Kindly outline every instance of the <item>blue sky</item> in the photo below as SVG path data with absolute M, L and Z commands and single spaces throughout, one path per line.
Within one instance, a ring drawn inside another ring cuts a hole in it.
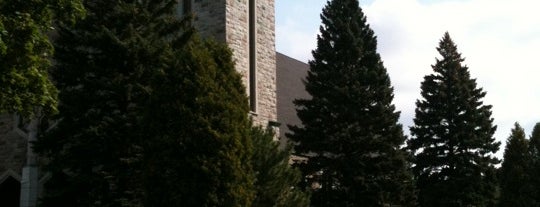
M 361 2 L 361 6 L 367 17 L 368 22 L 378 38 L 378 50 L 390 75 L 395 91 L 394 103 L 401 112 L 400 121 L 406 130 L 412 125 L 416 100 L 420 98 L 420 84 L 424 76 L 432 72 L 431 67 L 438 55 L 435 49 L 444 32 L 448 31 L 457 45 L 473 78 L 477 79 L 478 85 L 486 91 L 485 103 L 493 105 L 493 117 L 498 128 L 495 137 L 503 143 L 509 135 L 514 122 L 519 122 L 529 135 L 535 122 L 540 122 L 540 80 L 540 67 L 537 61 L 540 57 L 540 16 L 536 0 L 371 0 Z M 319 15 L 327 0 L 276 0 L 276 48 L 280 52 L 305 62 L 311 59 L 311 52 L 315 47 L 316 37 L 320 23 Z M 498 155 L 502 155 L 502 148 Z

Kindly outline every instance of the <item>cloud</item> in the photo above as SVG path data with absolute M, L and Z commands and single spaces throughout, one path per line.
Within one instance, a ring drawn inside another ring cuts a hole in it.
M 289 56 L 302 61 L 306 63 L 309 59 L 313 59 L 310 51 L 316 47 L 316 39 L 317 33 L 313 31 L 312 33 L 305 32 L 298 29 L 299 27 L 297 22 L 291 20 L 287 20 L 284 24 L 276 25 L 276 34 L 287 34 L 285 35 L 276 35 L 276 42 L 280 42 L 277 46 L 277 51 L 284 52 Z
M 320 14 L 324 5 L 326 4 L 326 0 L 276 0 L 276 50 L 301 61 L 306 62 L 312 58 L 311 51 L 316 48 L 316 39 L 321 22 L 320 18 Z
M 376 0 L 374 3 L 363 8 L 373 29 L 378 36 L 380 52 L 394 84 L 396 96 L 395 102 L 398 109 L 402 110 L 402 122 L 406 125 L 411 123 L 415 100 L 419 98 L 419 86 L 423 76 L 431 73 L 430 65 L 435 63 L 435 59 L 438 55 L 435 49 L 444 32 L 449 31 L 470 70 L 472 77 L 477 79 L 478 85 L 488 92 L 484 102 L 493 105 L 493 116 L 498 127 L 496 138 L 504 143 L 514 122 L 519 120 L 529 133 L 536 122 L 540 120 L 540 97 L 536 91 L 540 86 L 540 81 L 535 81 L 540 75 L 537 65 L 537 52 L 540 47 L 540 15 L 535 10 L 535 1 L 523 0 L 512 1 L 511 5 L 506 1 L 497 0 L 441 1 L 427 3 L 414 0 Z
M 472 77 L 477 79 L 478 86 L 488 92 L 483 102 L 493 105 L 493 117 L 498 128 L 495 137 L 504 144 L 515 121 L 519 121 L 529 134 L 534 124 L 540 120 L 540 80 L 540 69 L 537 62 L 540 48 L 540 15 L 537 11 L 536 0 L 515 0 L 511 2 L 504 0 L 377 0 L 364 4 L 362 8 L 368 19 L 368 22 L 378 38 L 378 50 L 390 75 L 395 91 L 395 103 L 398 110 L 402 111 L 400 122 L 407 128 L 412 124 L 416 99 L 420 98 L 420 84 L 424 76 L 432 72 L 431 66 L 439 56 L 435 48 L 443 34 L 448 31 L 465 59 L 465 63 L 469 68 Z M 284 15 L 290 20 L 285 22 L 277 22 L 277 50 L 304 61 L 311 56 L 310 51 L 315 48 L 315 37 L 320 21 L 317 17 L 306 15 L 301 12 L 294 12 L 285 14 L 278 12 L 277 15 Z M 313 29 L 296 29 L 300 25 L 313 24 Z M 323 0 L 309 0 L 309 2 L 318 2 L 320 6 L 317 12 L 321 12 Z M 284 5 L 299 1 L 280 0 Z

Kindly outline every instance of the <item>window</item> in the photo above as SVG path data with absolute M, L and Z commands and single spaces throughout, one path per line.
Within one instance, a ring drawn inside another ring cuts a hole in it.
M 19 207 L 20 196 L 20 192 L 21 186 L 20 182 L 11 176 L 8 176 L 7 178 L 0 183 L 0 196 L 1 206 L 6 207 Z
M 192 0 L 178 0 L 177 9 L 177 14 L 180 16 L 182 16 L 191 12 L 192 8 Z
M 253 113 L 257 111 L 257 95 L 256 72 L 256 16 L 256 0 L 249 0 L 249 18 L 248 16 L 249 22 L 249 95 L 250 109 Z

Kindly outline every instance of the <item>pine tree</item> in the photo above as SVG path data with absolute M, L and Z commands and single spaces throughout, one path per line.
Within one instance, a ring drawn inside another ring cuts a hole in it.
M 244 87 L 239 74 L 235 70 L 231 52 L 225 45 L 211 42 L 204 43 L 195 40 L 188 45 L 187 50 L 176 54 L 175 66 L 154 77 L 151 86 L 150 107 L 147 108 L 144 119 L 148 125 L 145 131 L 152 137 L 146 144 L 144 163 L 145 188 L 149 193 L 145 206 L 229 206 L 233 207 L 251 206 L 255 195 L 254 180 L 255 178 L 251 162 L 253 148 L 250 136 L 251 123 L 248 118 L 249 109 Z
M 270 129 L 264 130 L 260 127 L 254 127 L 251 131 L 251 135 L 254 147 L 254 154 L 252 160 L 254 170 L 256 177 L 255 181 L 256 195 L 253 206 L 256 207 L 305 207 L 309 206 L 309 194 L 295 186 L 301 181 L 301 174 L 299 170 L 291 167 L 289 164 L 291 150 L 290 146 L 284 149 L 279 149 L 279 143 L 273 140 L 274 134 Z
M 463 60 L 449 34 L 445 33 L 437 49 L 441 56 L 432 67 L 435 73 L 425 77 L 421 85 L 421 94 L 423 98 L 416 102 L 416 115 L 414 119 L 414 125 L 411 129 L 412 138 L 408 142 L 408 146 L 414 154 L 413 169 L 419 192 L 418 200 L 421 206 L 493 206 L 496 183 L 494 165 L 500 161 L 492 155 L 499 149 L 500 143 L 495 141 L 493 134 L 496 128 L 491 117 L 491 105 L 483 105 L 482 99 L 487 94 L 482 89 L 477 87 L 476 81 L 470 77 L 468 68 L 462 64 Z
M 148 0 L 134 1 L 87 0 L 83 2 L 87 12 L 87 17 L 73 25 L 61 24 L 55 44 L 55 65 L 53 73 L 56 84 L 61 91 L 59 95 L 60 101 L 57 127 L 37 142 L 37 150 L 49 160 L 45 168 L 53 175 L 46 187 L 42 206 L 140 206 L 144 199 L 141 160 L 143 155 L 142 110 L 149 95 L 149 77 L 169 64 L 169 59 L 173 59 L 173 46 L 180 43 L 185 37 L 180 29 L 182 25 L 175 15 L 175 0 L 152 1 Z
M 309 157 L 307 163 L 297 164 L 308 180 L 303 187 L 314 188 L 311 205 L 316 206 L 382 206 L 393 205 L 410 206 L 413 202 L 410 177 L 406 160 L 406 154 L 400 147 L 405 141 L 401 126 L 397 123 L 399 115 L 392 103 L 393 91 L 388 74 L 376 50 L 377 42 L 374 33 L 369 26 L 357 0 L 332 0 L 324 8 L 321 15 L 322 23 L 317 41 L 317 49 L 313 51 L 314 60 L 309 62 L 310 68 L 305 84 L 306 90 L 312 97 L 308 99 L 296 100 L 297 113 L 304 126 L 290 126 L 292 133 L 288 135 L 295 143 L 294 151 L 299 155 Z
M 525 133 L 522 127 L 517 123 L 516 123 L 512 132 L 506 143 L 506 148 L 504 154 L 504 159 L 500 171 L 501 172 L 500 177 L 501 195 L 499 201 L 499 206 L 503 207 L 510 206 L 535 206 L 533 200 L 530 196 L 530 182 L 528 172 L 529 157 L 528 148 L 528 141 L 525 137 Z

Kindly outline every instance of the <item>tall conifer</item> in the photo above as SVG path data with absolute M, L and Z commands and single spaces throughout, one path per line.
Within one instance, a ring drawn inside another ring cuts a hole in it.
M 235 70 L 231 52 L 225 45 L 190 37 L 191 28 L 184 28 L 176 13 L 176 0 L 152 0 L 132 1 L 86 0 L 85 5 L 89 15 L 72 27 L 68 26 L 61 28 L 58 36 L 55 75 L 60 92 L 60 119 L 57 128 L 39 142 L 38 149 L 51 160 L 46 168 L 51 171 L 52 177 L 47 186 L 42 206 L 251 206 L 255 195 L 253 170 L 251 161 L 253 150 L 251 142 L 247 100 L 240 76 Z
M 530 193 L 530 197 L 534 199 L 534 206 L 540 206 L 540 177 L 537 175 L 540 171 L 540 123 L 536 123 L 531 134 L 529 144 L 529 150 L 530 160 L 529 164 L 528 173 L 530 180 L 530 187 L 531 185 Z
M 174 45 L 181 44 L 184 38 L 181 22 L 175 14 L 175 0 L 143 0 L 139 1 L 117 0 L 87 0 L 83 2 L 88 14 L 85 18 L 73 25 L 60 25 L 55 43 L 55 65 L 53 73 L 56 84 L 60 91 L 59 119 L 58 124 L 50 133 L 39 140 L 36 149 L 49 160 L 46 169 L 52 176 L 46 186 L 41 206 L 140 206 L 145 198 L 141 169 L 144 145 L 142 114 L 151 89 L 148 87 L 153 74 L 170 65 L 174 54 Z
M 534 157 L 536 157 L 540 159 L 540 123 L 536 123 L 531 134 L 530 139 L 530 143 L 529 148 Z
M 324 7 L 321 15 L 322 23 L 317 41 L 317 48 L 313 52 L 314 60 L 309 62 L 310 68 L 305 84 L 307 92 L 311 95 L 310 99 L 296 100 L 297 112 L 303 126 L 290 126 L 292 133 L 288 135 L 296 144 L 295 153 L 309 158 L 307 162 L 298 165 L 308 180 L 304 185 L 309 188 L 314 188 L 311 205 L 316 206 L 375 206 L 398 205 L 407 206 L 413 203 L 410 178 L 406 161 L 406 153 L 399 147 L 404 143 L 405 137 L 402 131 L 402 126 L 397 123 L 399 115 L 392 103 L 393 93 L 389 77 L 377 51 L 377 42 L 374 33 L 369 26 L 357 0 L 332 0 Z
M 506 148 L 504 152 L 504 159 L 500 171 L 500 181 L 501 191 L 499 201 L 499 206 L 503 207 L 510 206 L 535 206 L 530 191 L 532 186 L 530 186 L 530 178 L 528 172 L 529 166 L 528 166 L 530 159 L 528 151 L 528 141 L 525 137 L 525 133 L 522 127 L 517 123 L 516 123 L 509 138 L 507 139 Z
M 422 98 L 416 102 L 416 114 L 411 132 L 412 136 L 408 142 L 408 146 L 414 154 L 413 169 L 419 192 L 419 200 L 420 206 L 486 206 L 493 205 L 496 184 L 494 166 L 500 161 L 492 155 L 498 151 L 500 143 L 495 141 L 493 134 L 496 128 L 491 117 L 491 106 L 483 104 L 482 100 L 486 94 L 482 89 L 477 87 L 476 81 L 470 77 L 468 68 L 462 64 L 463 60 L 449 34 L 445 33 L 437 49 L 443 59 L 436 59 L 436 64 L 432 66 L 434 73 L 425 77 L 421 85 L 421 92 Z

